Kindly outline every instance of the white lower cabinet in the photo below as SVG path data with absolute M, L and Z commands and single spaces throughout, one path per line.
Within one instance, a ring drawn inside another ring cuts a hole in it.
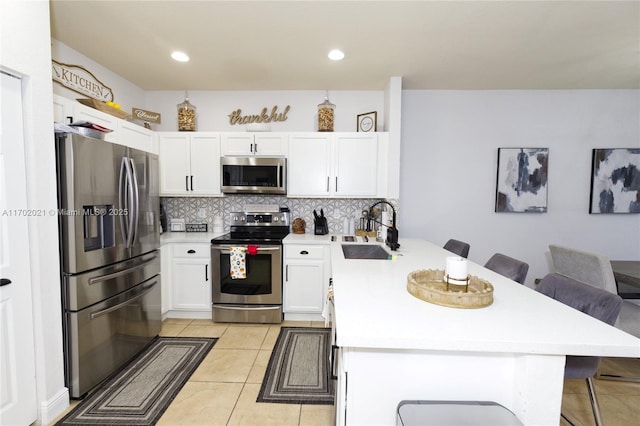
M 329 245 L 317 244 L 284 244 L 284 296 L 283 309 L 286 320 L 306 320 L 323 321 L 322 315 L 329 283 L 329 249 Z
M 210 318 L 211 314 L 211 277 L 210 254 L 210 244 L 204 243 L 173 243 L 168 246 L 171 247 L 170 275 L 172 291 L 171 316 L 180 316 L 180 312 L 189 314 L 193 318 L 197 317 Z

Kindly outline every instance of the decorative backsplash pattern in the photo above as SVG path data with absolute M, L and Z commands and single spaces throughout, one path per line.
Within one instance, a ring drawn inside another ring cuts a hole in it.
M 328 199 L 288 198 L 284 196 L 236 195 L 228 195 L 223 197 L 186 197 L 160 198 L 166 212 L 167 220 L 184 218 L 186 223 L 206 223 L 211 232 L 216 215 L 222 217 L 225 231 L 229 230 L 229 221 L 228 217 L 230 212 L 244 211 L 244 206 L 248 204 L 274 204 L 291 209 L 291 220 L 300 217 L 306 222 L 306 233 L 313 233 L 313 209 L 319 212 L 322 208 L 327 219 L 330 233 L 343 233 L 344 222 L 354 219 L 357 226 L 362 211 L 381 199 Z M 392 203 L 397 212 L 398 208 L 396 200 L 387 200 Z

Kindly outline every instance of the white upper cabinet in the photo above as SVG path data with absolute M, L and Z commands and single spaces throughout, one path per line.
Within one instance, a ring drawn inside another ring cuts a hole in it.
M 222 155 L 227 156 L 252 156 L 275 157 L 283 157 L 287 155 L 287 135 L 284 133 L 260 132 L 256 133 L 249 133 L 236 132 L 232 133 L 222 133 Z
M 100 125 L 112 130 L 112 132 L 106 133 L 104 140 L 108 142 L 115 143 L 153 153 L 158 155 L 158 148 L 155 141 L 154 132 L 135 123 L 124 120 L 82 104 L 76 101 L 57 95 L 53 95 L 54 117 L 54 121 L 59 123 L 70 124 L 70 122 L 87 121 Z
M 200 132 L 196 133 L 174 132 L 159 132 L 158 137 L 160 157 L 160 195 L 165 196 L 216 196 L 221 195 L 220 188 L 220 138 L 218 133 Z
M 375 197 L 379 196 L 379 166 L 378 162 L 379 152 L 378 134 L 374 133 L 303 133 L 290 135 L 289 143 L 288 168 L 288 196 L 295 197 L 351 197 L 356 198 Z

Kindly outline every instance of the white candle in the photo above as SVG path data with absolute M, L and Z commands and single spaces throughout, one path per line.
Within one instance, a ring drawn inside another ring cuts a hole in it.
M 465 280 L 467 277 L 467 260 L 463 258 L 459 257 L 447 257 L 446 260 L 445 270 L 445 274 L 451 279 L 458 280 Z

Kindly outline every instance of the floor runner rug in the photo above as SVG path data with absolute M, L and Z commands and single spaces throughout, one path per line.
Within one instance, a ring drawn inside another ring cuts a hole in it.
M 330 351 L 330 336 L 331 330 L 327 328 L 282 327 L 269 361 L 260 391 L 256 402 L 265 402 L 299 404 L 334 404 L 334 382 L 331 378 L 329 355 Z
M 218 339 L 211 338 L 158 337 L 141 353 L 83 400 L 68 414 L 56 424 L 61 426 L 74 425 L 151 425 L 155 424 Z

